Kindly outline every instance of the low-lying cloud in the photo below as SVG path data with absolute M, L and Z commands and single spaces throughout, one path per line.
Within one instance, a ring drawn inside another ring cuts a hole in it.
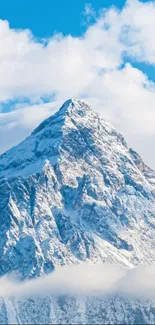
M 66 266 L 60 267 L 50 275 L 43 276 L 39 278 L 22 282 L 22 283 L 17 282 L 7 277 L 2 277 L 0 280 L 0 296 L 4 297 L 13 296 L 17 297 L 42 296 L 50 295 L 57 296 L 61 295 L 82 296 L 97 296 L 114 295 L 116 294 L 139 298 L 155 299 L 155 265 L 149 266 L 141 266 L 130 269 L 126 269 L 119 265 L 112 265 L 97 263 L 98 264 L 82 263 L 82 264 L 71 266 Z

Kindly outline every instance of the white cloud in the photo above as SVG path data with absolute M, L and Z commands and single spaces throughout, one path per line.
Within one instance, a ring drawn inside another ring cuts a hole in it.
M 135 0 L 128 0 L 126 7 L 121 14 L 121 23 L 123 28 L 127 26 L 128 30 L 128 37 L 127 39 L 131 46 L 129 47 L 128 52 L 129 55 L 133 55 L 137 60 L 150 63 L 155 64 L 155 39 L 153 33 L 155 29 L 155 2 L 153 1 L 146 2 L 146 3 Z
M 4 113 L 0 114 L 0 151 L 1 153 L 7 150 L 11 147 L 15 145 L 20 141 L 24 140 L 31 132 L 40 122 L 54 113 L 60 105 L 62 103 L 55 102 L 51 102 L 51 103 L 26 106 L 4 114 Z
M 96 16 L 96 12 L 90 3 L 86 3 L 85 6 L 85 11 L 84 9 L 83 15 L 85 18 L 85 19 L 84 23 L 90 23 L 92 19 L 94 20 L 95 18 L 95 21 L 97 17 Z
M 110 120 L 119 130 L 123 132 L 130 145 L 140 152 L 144 158 L 151 166 L 155 167 L 155 158 L 152 153 L 152 144 L 155 139 L 155 84 L 149 81 L 146 75 L 129 63 L 122 67 L 125 55 L 139 61 L 155 64 L 155 41 L 153 31 L 155 27 L 155 2 L 142 3 L 137 0 L 129 0 L 121 11 L 114 8 L 100 11 L 94 24 L 88 27 L 83 37 L 56 35 L 47 40 L 41 41 L 36 40 L 29 30 L 12 30 L 6 21 L 0 21 L 0 102 L 15 98 L 26 97 L 35 102 L 36 98 L 54 95 L 55 103 L 22 106 L 12 112 L 0 115 L 0 152 L 2 152 L 25 137 L 38 123 L 52 112 L 67 98 L 74 97 L 85 99 L 106 118 Z M 94 9 L 87 4 L 85 13 L 95 17 Z
M 21 283 L 8 277 L 4 277 L 0 278 L 0 293 L 1 297 L 14 296 L 18 297 L 23 296 L 37 296 L 56 295 L 54 296 L 63 295 L 86 295 L 84 296 L 97 295 L 118 294 L 143 299 L 147 298 L 151 299 L 155 299 L 155 278 L 154 280 L 155 265 L 134 267 L 133 269 L 126 269 L 118 265 L 112 265 L 100 263 L 94 264 L 90 263 L 82 263 L 78 265 L 70 266 L 65 266 L 57 268 L 52 274 L 43 276 L 37 279 L 28 280 Z

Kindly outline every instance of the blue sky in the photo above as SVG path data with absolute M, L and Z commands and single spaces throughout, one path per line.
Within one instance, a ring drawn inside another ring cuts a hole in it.
M 152 149 L 155 139 L 155 40 L 154 36 L 155 24 L 155 1 L 123 0 L 76 0 L 59 0 L 55 1 L 49 0 L 28 0 L 24 1 L 18 0 L 0 1 L 0 152 L 3 152 L 23 139 L 45 118 L 52 114 L 68 98 L 75 97 L 84 100 L 115 126 L 117 130 L 123 133 L 129 145 L 137 150 L 148 164 L 155 168 L 155 156 Z
M 81 0 L 66 0 L 68 1 L 60 0 L 25 0 L 27 1 L 15 0 L 12 1 L 8 0 L 0 1 L 0 18 L 5 19 L 9 21 L 12 28 L 29 28 L 33 33 L 36 37 L 47 37 L 52 35 L 55 31 L 59 32 L 63 32 L 65 35 L 69 33 L 76 35 L 81 35 L 85 29 L 83 25 L 82 13 L 87 3 L 91 4 L 96 11 L 102 8 L 108 8 L 111 6 L 115 6 L 118 8 L 122 8 L 126 2 L 123 0 L 93 0 L 89 1 Z M 147 2 L 146 0 L 142 0 L 142 2 Z
M 95 10 L 98 10 L 103 7 L 107 8 L 114 5 L 120 8 L 124 5 L 125 1 L 123 0 L 114 1 L 110 0 L 94 0 L 90 1 L 80 0 L 74 1 L 76 0 L 25 0 L 27 1 L 15 0 L 12 1 L 8 0 L 0 1 L 0 18 L 5 19 L 9 21 L 12 28 L 28 28 L 32 31 L 35 36 L 40 37 L 44 37 L 51 36 L 54 31 L 61 32 L 65 34 L 70 33 L 74 35 L 81 35 L 85 28 L 82 23 L 82 13 L 84 10 L 85 4 L 88 3 L 92 5 Z
M 60 0 L 55 1 L 51 0 L 29 0 L 25 1 L 15 0 L 13 1 L 7 0 L 0 2 L 0 18 L 9 21 L 11 28 L 20 29 L 30 29 L 34 35 L 39 38 L 50 37 L 56 32 L 60 32 L 65 35 L 70 34 L 78 36 L 82 35 L 85 31 L 88 25 L 85 21 L 83 14 L 86 4 L 89 3 L 96 12 L 103 8 L 108 8 L 112 6 L 115 6 L 120 9 L 125 5 L 125 0 L 93 0 L 89 1 L 81 0 L 76 1 L 72 0 L 66 0 L 68 1 Z M 153 68 L 148 64 L 133 62 L 134 66 L 139 68 L 146 73 L 151 80 L 155 81 L 155 68 Z M 5 112 L 7 108 L 8 105 L 6 103 L 5 108 Z M 146 0 L 142 0 L 142 2 L 147 2 Z
M 66 0 L 68 1 L 60 0 L 55 1 L 51 0 L 26 0 L 28 1 L 15 0 L 13 1 L 7 0 L 0 2 L 0 18 L 9 21 L 11 28 L 20 29 L 30 29 L 34 35 L 38 38 L 51 37 L 55 33 L 60 32 L 65 35 L 70 34 L 76 36 L 80 36 L 84 33 L 88 26 L 88 23 L 86 23 L 83 13 L 87 4 L 91 5 L 93 9 L 97 12 L 103 8 L 107 9 L 114 6 L 121 10 L 125 4 L 125 0 L 93 0 L 89 1 L 81 0 L 76 1 L 72 0 Z M 147 63 L 133 61 L 128 58 L 128 61 L 132 62 L 132 64 L 140 69 L 147 74 L 148 78 L 155 81 L 155 68 L 151 66 L 148 62 Z M 143 3 L 147 3 L 147 0 L 142 0 Z M 5 112 L 8 105 L 6 103 L 5 108 Z M 90 23 L 94 22 L 92 20 Z

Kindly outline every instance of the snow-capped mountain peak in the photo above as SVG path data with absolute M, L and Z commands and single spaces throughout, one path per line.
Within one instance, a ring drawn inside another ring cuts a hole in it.
M 59 157 L 59 150 L 62 142 L 65 137 L 73 136 L 80 132 L 81 134 L 85 132 L 96 132 L 98 137 L 100 131 L 104 128 L 104 132 L 111 134 L 116 134 L 114 128 L 108 123 L 100 118 L 97 113 L 92 110 L 90 106 L 78 100 L 70 99 L 64 103 L 60 109 L 52 116 L 43 121 L 32 133 L 31 135 L 18 145 L 2 155 L 0 158 L 0 177 L 13 177 L 16 175 L 26 176 L 42 169 L 45 160 L 49 158 L 52 165 L 56 164 Z M 122 141 L 121 135 L 118 135 Z
M 20 272 L 22 278 L 29 277 L 51 272 L 58 265 L 71 264 L 90 260 L 94 262 L 100 260 L 112 263 L 118 262 L 129 267 L 139 263 L 154 262 L 155 200 L 154 196 L 155 174 L 150 168 L 145 165 L 137 153 L 128 147 L 122 135 L 117 133 L 115 129 L 86 104 L 80 101 L 72 99 L 65 102 L 58 112 L 44 121 L 33 131 L 31 135 L 18 145 L 7 152 L 0 157 L 0 207 L 1 211 L 0 228 L 1 233 L 0 250 L 0 270 L 2 275 L 12 271 Z
M 72 119 L 77 119 L 80 117 L 88 116 L 87 117 L 87 118 L 94 113 L 90 106 L 79 100 L 75 99 L 70 99 L 66 101 L 54 115 L 48 118 L 39 125 L 32 133 L 33 134 L 35 134 L 40 131 L 45 127 L 50 126 L 55 120 L 60 122 L 61 121 L 65 122 L 66 117 L 70 117 Z

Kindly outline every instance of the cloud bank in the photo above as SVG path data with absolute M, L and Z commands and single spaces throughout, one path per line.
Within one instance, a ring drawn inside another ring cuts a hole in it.
M 84 296 L 98 296 L 113 295 L 117 294 L 130 297 L 144 299 L 155 299 L 155 281 L 154 277 L 155 271 L 155 265 L 149 266 L 141 266 L 130 269 L 126 269 L 118 265 L 83 263 L 79 265 L 60 267 L 50 275 L 43 276 L 39 278 L 20 283 L 16 282 L 10 278 L 4 277 L 0 279 L 0 296 L 4 297 L 13 296 L 17 297 L 44 296 L 50 295 L 57 296 L 61 295 Z
M 144 158 L 146 162 L 155 168 L 155 158 L 152 152 L 152 145 L 155 139 L 155 84 L 149 77 L 136 67 L 136 63 L 146 64 L 155 69 L 155 40 L 153 32 L 155 28 L 155 2 L 149 1 L 144 3 L 137 0 L 128 0 L 121 11 L 114 7 L 107 9 L 102 9 L 96 13 L 90 5 L 86 5 L 85 18 L 88 24 L 86 31 L 81 37 L 65 36 L 57 34 L 48 39 L 41 40 L 35 39 L 30 30 L 12 30 L 7 21 L 0 20 L 0 75 L 4 77 L 0 79 L 0 153 L 4 151 L 24 138 L 41 120 L 50 115 L 68 98 L 75 97 L 85 100 L 90 104 L 106 118 L 117 127 L 118 131 L 123 132 L 130 146 L 134 146 Z M 11 100 L 18 101 L 18 105 L 11 106 Z M 12 112 L 4 113 L 6 103 L 8 108 Z M 89 17 L 93 17 L 93 23 L 89 23 Z M 22 102 L 28 100 L 28 105 Z M 50 102 L 45 105 L 45 101 Z

